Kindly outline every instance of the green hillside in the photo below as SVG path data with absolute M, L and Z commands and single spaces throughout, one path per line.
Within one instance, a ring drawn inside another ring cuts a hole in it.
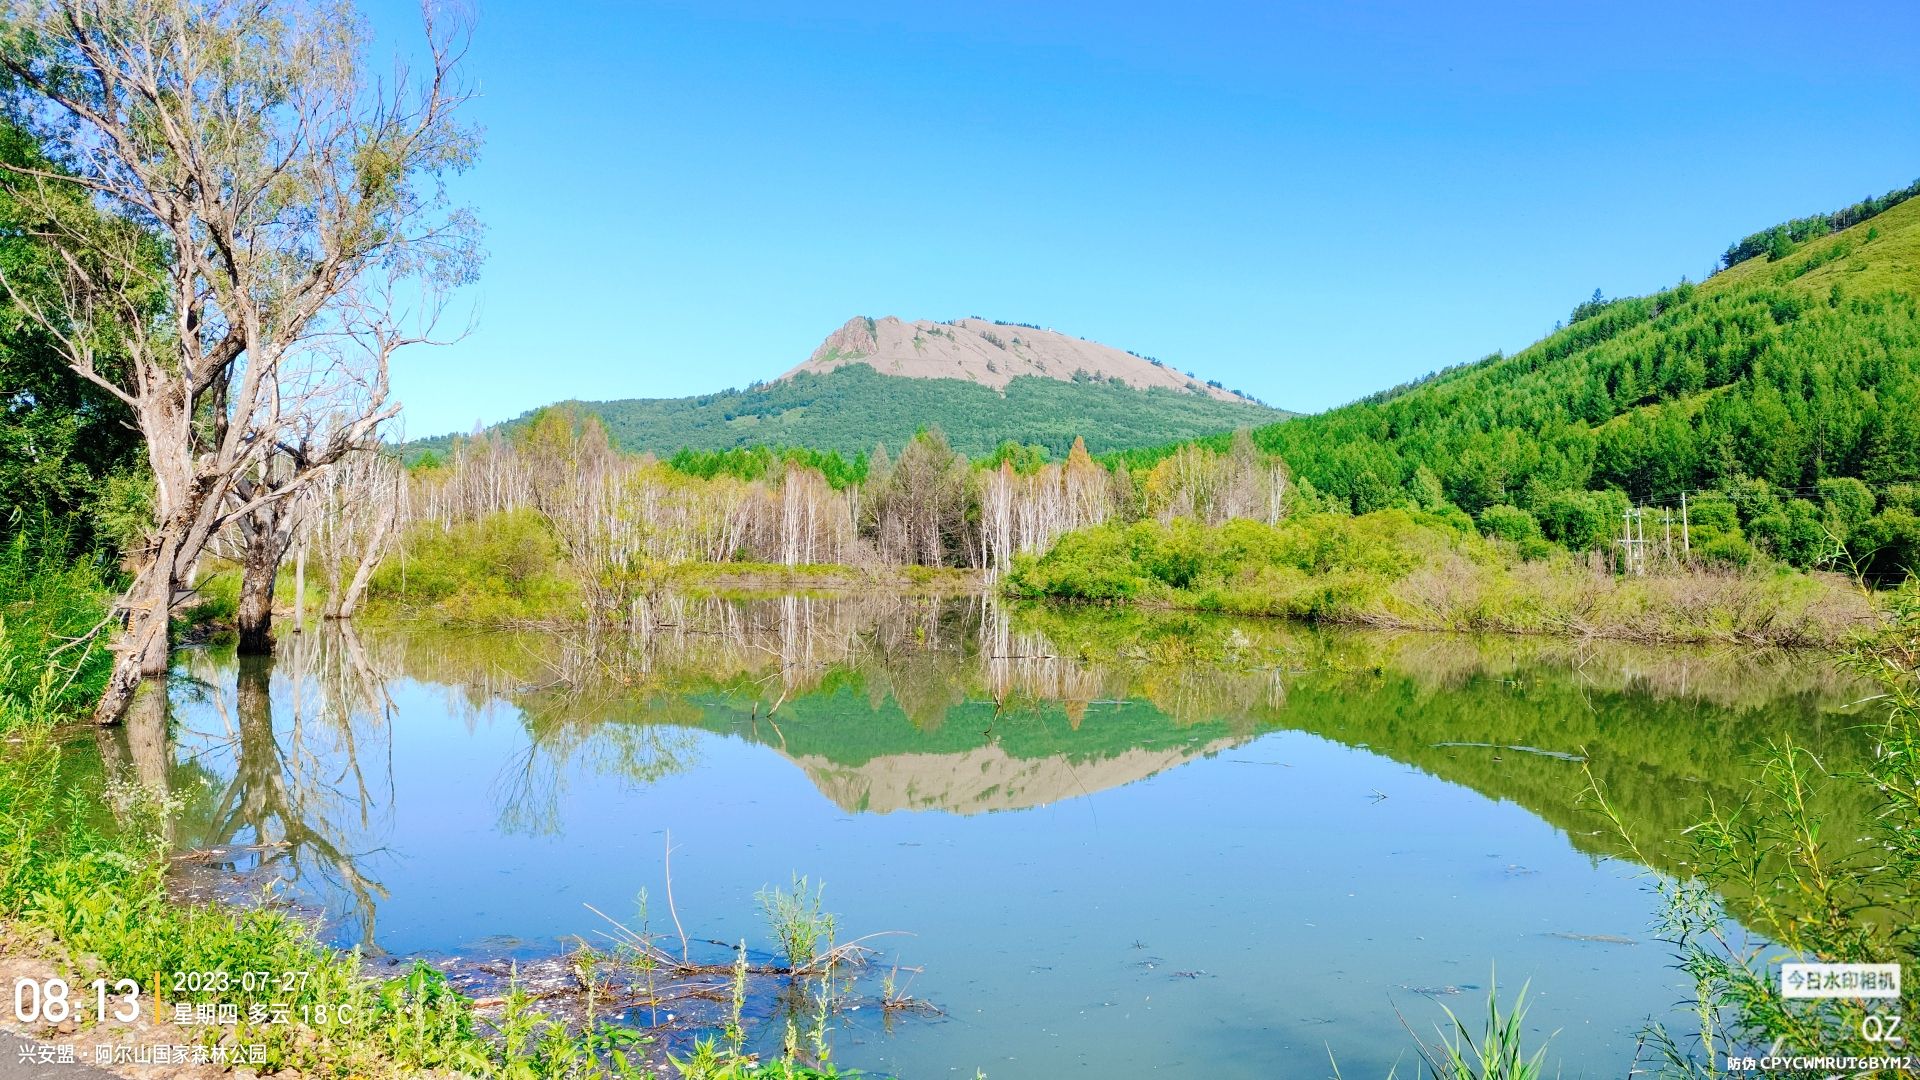
M 1256 430 L 1256 443 L 1285 457 L 1295 474 L 1331 503 L 1359 512 L 1397 505 L 1454 504 L 1503 534 L 1538 530 L 1572 547 L 1604 546 L 1618 530 L 1626 501 L 1676 507 L 1682 492 L 1735 562 L 1753 545 L 1801 566 L 1831 561 L 1838 541 L 1877 572 L 1891 573 L 1920 561 L 1920 310 L 1920 199 L 1900 202 L 1897 191 L 1873 214 L 1821 215 L 1760 233 L 1767 245 L 1707 280 L 1644 297 L 1581 304 L 1566 327 L 1512 357 L 1497 355 L 1339 409 Z M 1840 232 L 1822 233 L 1821 221 L 1855 221 Z M 1122 455 L 1138 464 L 1167 450 Z
M 880 374 L 867 364 L 854 364 L 822 374 L 803 371 L 778 382 L 694 397 L 568 403 L 600 417 L 617 446 L 629 451 L 669 455 L 681 449 L 714 450 L 751 446 L 798 446 L 852 456 L 883 442 L 896 451 L 921 427 L 939 425 L 955 449 L 970 456 L 982 456 L 1007 441 L 1042 445 L 1061 457 L 1079 436 L 1097 453 L 1138 448 L 1269 422 L 1288 414 L 1254 404 L 1162 389 L 1140 389 L 1088 377 L 1066 380 L 1029 377 L 1014 378 L 1004 392 L 958 379 L 907 378 Z M 444 450 L 449 437 L 418 441 L 416 448 Z

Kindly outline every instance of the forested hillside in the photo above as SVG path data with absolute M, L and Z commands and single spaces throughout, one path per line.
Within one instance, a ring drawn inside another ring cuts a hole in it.
M 1479 519 L 1483 529 L 1524 536 L 1536 531 L 1574 548 L 1606 546 L 1619 533 L 1627 502 L 1678 509 L 1685 492 L 1690 520 L 1729 561 L 1743 561 L 1754 547 L 1802 566 L 1854 560 L 1876 573 L 1895 573 L 1920 557 L 1920 299 L 1920 200 L 1900 201 L 1898 192 L 1876 202 L 1889 208 L 1862 218 L 1857 207 L 1756 234 L 1770 237 L 1765 254 L 1744 258 L 1708 280 L 1644 297 L 1580 304 L 1566 327 L 1514 356 L 1499 355 L 1327 413 L 1260 428 L 1255 442 L 1285 458 L 1297 478 L 1331 503 L 1359 513 L 1391 506 L 1457 506 Z M 1841 232 L 1825 234 L 1805 222 L 1854 220 Z M 1165 452 L 1120 455 L 1137 467 Z
M 754 446 L 793 446 L 854 455 L 884 442 L 896 452 L 918 429 L 935 424 L 945 432 L 954 449 L 971 457 L 985 454 L 1007 441 L 1041 445 L 1061 457 L 1079 436 L 1097 453 L 1142 447 L 1268 422 L 1284 414 L 1254 403 L 1168 389 L 1137 389 L 1115 380 L 1084 376 L 1067 379 L 1017 377 L 1003 391 L 961 379 L 900 377 L 880 374 L 866 363 L 855 363 L 821 374 L 803 370 L 781 381 L 696 397 L 562 403 L 599 417 L 619 449 L 668 455 L 683 449 L 714 450 Z M 452 437 L 415 442 L 416 447 L 444 452 Z

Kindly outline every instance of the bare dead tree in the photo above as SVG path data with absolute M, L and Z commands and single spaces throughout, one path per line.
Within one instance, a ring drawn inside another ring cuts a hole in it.
M 1210 525 L 1237 518 L 1277 523 L 1285 512 L 1288 477 L 1284 461 L 1258 451 L 1246 430 L 1235 432 L 1229 451 L 1223 455 L 1199 444 L 1186 444 L 1155 465 L 1146 477 L 1144 511 L 1164 522 L 1187 517 Z
M 1109 473 L 1093 460 L 1082 439 L 1076 439 L 1065 463 L 1043 465 L 1023 476 L 1008 462 L 981 478 L 978 492 L 979 510 L 980 564 L 995 573 L 1005 570 L 1014 554 L 1044 549 L 1063 533 L 1101 523 L 1114 513 L 1113 481 Z
M 345 620 L 353 618 L 377 568 L 398 528 L 407 497 L 406 469 L 390 455 L 375 452 L 352 455 L 330 471 L 312 533 L 328 583 L 328 598 L 321 615 L 328 620 Z
M 95 718 L 117 719 L 143 676 L 165 673 L 168 617 L 201 551 L 222 527 L 315 481 L 318 473 L 235 500 L 236 486 L 281 444 L 291 422 L 314 407 L 293 368 L 329 343 L 351 342 L 376 364 L 369 409 L 338 429 L 340 440 L 362 444 L 387 414 L 384 373 L 392 350 L 421 336 L 401 331 L 380 281 L 416 279 L 452 284 L 469 278 L 477 261 L 477 232 L 469 214 L 450 208 L 440 179 L 470 163 L 477 137 L 454 116 L 468 95 L 454 77 L 467 40 L 464 27 L 425 8 L 428 63 L 418 76 L 402 65 L 377 78 L 363 60 L 370 34 L 347 3 L 289 0 L 1 0 L 0 67 L 7 75 L 0 108 L 49 155 L 45 164 L 0 164 L 0 176 L 30 220 L 27 232 L 59 253 L 65 280 L 53 301 L 0 277 L 11 298 L 56 340 L 70 368 L 126 405 L 146 442 L 155 488 L 152 538 L 135 559 L 133 585 L 120 603 L 115 666 Z M 111 364 L 100 364 L 102 337 L 114 344 Z
M 236 617 L 239 652 L 250 656 L 271 653 L 274 589 L 277 573 L 296 537 L 321 508 L 321 489 L 349 457 L 371 458 L 379 453 L 378 427 L 398 410 L 387 400 L 391 355 L 401 346 L 426 341 L 424 332 L 398 329 L 393 318 L 394 304 L 356 289 L 343 294 L 340 315 L 345 333 L 330 333 L 310 343 L 297 360 L 282 361 L 281 394 L 301 407 L 286 411 L 273 447 L 258 466 L 244 472 L 234 485 L 231 501 L 253 508 L 234 523 L 242 539 L 242 583 Z M 362 591 L 371 566 L 355 573 Z M 438 316 L 437 300 L 428 310 L 427 325 Z

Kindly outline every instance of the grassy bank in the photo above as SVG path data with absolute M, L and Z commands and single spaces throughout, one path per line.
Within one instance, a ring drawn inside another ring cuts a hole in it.
M 1670 569 L 1622 577 L 1550 545 L 1482 536 L 1455 516 L 1394 509 L 1356 516 L 1324 513 L 1295 515 L 1274 526 L 1242 520 L 1208 528 L 1188 521 L 1109 524 L 1068 534 L 1042 555 L 1021 557 L 1006 577 L 1006 589 L 1015 596 L 1099 603 L 1129 603 L 1390 628 L 1559 635 L 1659 642 L 1724 643 L 1793 647 L 1836 647 L 1872 620 L 1868 600 L 1841 578 L 1764 566 Z

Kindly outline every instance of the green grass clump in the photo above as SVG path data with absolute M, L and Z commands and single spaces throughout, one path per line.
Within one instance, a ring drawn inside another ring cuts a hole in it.
M 1492 981 L 1488 990 L 1484 1023 L 1478 1035 L 1448 1007 L 1440 1005 L 1448 1021 L 1437 1030 L 1438 1039 L 1431 1044 L 1415 1036 L 1416 1052 L 1420 1060 L 1420 1073 L 1432 1080 L 1543 1080 L 1549 1038 L 1529 1054 L 1521 1029 L 1526 1015 L 1526 986 L 1516 996 L 1511 1008 L 1503 1013 L 1499 1002 L 1497 980 Z M 1336 1057 L 1331 1062 L 1334 1080 L 1344 1080 Z M 1388 1072 L 1388 1080 L 1393 1080 L 1398 1074 L 1398 1065 Z
M 804 972 L 814 967 L 824 957 L 821 948 L 823 942 L 831 949 L 835 920 L 823 907 L 824 886 L 815 887 L 810 891 L 808 878 L 795 874 L 790 890 L 770 887 L 761 891 L 756 897 L 793 972 Z
M 561 547 L 550 524 L 535 510 L 501 512 L 445 529 L 426 526 L 407 531 L 398 551 L 388 556 L 373 578 L 368 599 L 376 612 L 464 625 L 506 625 L 576 619 L 582 616 L 580 587 L 562 559 Z

